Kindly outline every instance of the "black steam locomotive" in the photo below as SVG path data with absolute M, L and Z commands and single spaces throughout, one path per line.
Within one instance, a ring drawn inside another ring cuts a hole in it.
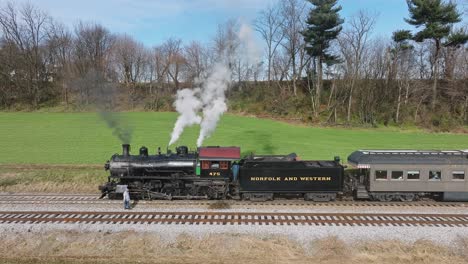
M 337 199 L 350 199 L 388 201 L 410 201 L 422 198 L 433 198 L 445 201 L 468 201 L 468 181 L 464 178 L 468 171 L 468 151 L 368 150 L 355 151 L 348 158 L 348 163 L 354 168 L 345 172 L 339 157 L 324 161 L 301 161 L 296 154 L 282 155 L 251 155 L 241 158 L 240 147 L 201 147 L 194 153 L 184 146 L 177 147 L 175 153 L 169 152 L 162 154 L 159 148 L 155 155 L 149 155 L 147 147 L 141 147 L 138 155 L 130 155 L 130 145 L 124 143 L 122 155 L 114 154 L 104 167 L 111 172 L 107 183 L 99 187 L 103 195 L 113 199 L 121 198 L 124 190 L 128 188 L 133 199 L 238 199 L 257 201 L 271 200 L 278 196 L 296 197 L 314 201 L 331 201 Z
M 105 165 L 106 170 L 110 171 L 109 181 L 100 187 L 103 196 L 107 196 L 111 199 L 120 198 L 124 189 L 128 188 L 133 198 L 148 199 L 240 199 L 260 201 L 273 199 L 277 195 L 285 195 L 302 197 L 307 200 L 320 201 L 327 201 L 334 200 L 343 193 L 344 169 L 338 157 L 329 161 L 300 161 L 296 154 L 284 155 L 257 156 L 253 154 L 241 159 L 239 147 L 200 147 L 197 152 L 190 152 L 186 146 L 177 147 L 175 153 L 168 151 L 164 155 L 160 150 L 154 155 L 149 155 L 147 147 L 141 147 L 138 155 L 130 155 L 130 148 L 129 144 L 124 144 L 122 155 L 115 154 Z

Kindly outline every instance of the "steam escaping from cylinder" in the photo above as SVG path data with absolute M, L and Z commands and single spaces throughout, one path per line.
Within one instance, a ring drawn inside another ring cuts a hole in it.
M 185 89 L 177 91 L 177 96 L 174 105 L 179 115 L 174 127 L 169 144 L 170 146 L 177 141 L 182 133 L 186 127 L 201 123 L 202 119 L 198 114 L 198 113 L 202 107 L 202 103 L 197 96 L 200 92 L 199 88 L 193 90 L 189 89 Z

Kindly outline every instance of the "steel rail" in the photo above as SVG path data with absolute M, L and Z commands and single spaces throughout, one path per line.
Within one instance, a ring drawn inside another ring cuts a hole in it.
M 440 202 L 428 201 L 406 202 L 383 202 L 361 201 L 343 201 L 321 202 L 317 202 L 298 200 L 280 200 L 261 202 L 226 200 L 225 202 L 233 206 L 273 206 L 322 207 L 331 206 L 354 207 L 453 207 L 459 208 L 468 207 L 468 203 L 458 202 Z M 99 199 L 99 195 L 87 194 L 80 195 L 70 194 L 0 194 L 0 204 L 48 204 L 46 203 L 57 204 L 80 203 L 101 204 L 120 203 L 120 200 Z M 156 200 L 150 201 L 142 200 L 138 203 L 147 204 L 167 205 L 204 206 L 208 206 L 218 201 L 182 200 L 176 200 L 172 201 L 160 200 Z
M 438 227 L 442 226 L 461 227 L 468 227 L 468 214 L 382 214 L 332 213 L 255 213 L 233 212 L 88 212 L 76 211 L 64 212 L 52 211 L 38 212 L 16 211 L 6 211 L 0 213 L 0 225 L 14 223 L 19 224 L 66 223 L 70 224 L 74 223 L 101 224 L 156 224 L 225 225 L 287 225 L 352 226 L 431 226 Z

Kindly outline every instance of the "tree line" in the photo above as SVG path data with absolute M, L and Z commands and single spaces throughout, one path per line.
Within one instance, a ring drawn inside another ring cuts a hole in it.
M 257 16 L 252 25 L 264 48 L 259 60 L 250 58 L 241 52 L 246 48 L 242 38 L 243 25 L 233 18 L 219 25 L 213 37 L 205 43 L 194 41 L 186 43 L 177 38 L 171 38 L 150 48 L 129 35 L 112 33 L 103 25 L 81 21 L 72 27 L 66 26 L 32 4 L 17 5 L 10 1 L 0 5 L 0 109 L 33 109 L 61 104 L 80 108 L 95 105 L 125 109 L 143 107 L 153 110 L 170 109 L 172 96 L 178 89 L 196 86 L 214 64 L 221 59 L 228 62 L 232 72 L 232 88 L 229 95 L 232 100 L 242 100 L 261 105 L 256 111 L 296 116 L 316 122 L 341 123 L 422 123 L 438 126 L 443 122 L 453 125 L 468 124 L 468 74 L 467 25 L 460 24 L 463 11 L 451 1 L 435 0 L 407 0 L 408 12 L 404 18 L 409 28 L 395 31 L 391 36 L 376 36 L 374 29 L 379 15 L 363 9 L 346 20 L 340 16 L 341 8 L 338 0 L 285 0 L 264 8 Z

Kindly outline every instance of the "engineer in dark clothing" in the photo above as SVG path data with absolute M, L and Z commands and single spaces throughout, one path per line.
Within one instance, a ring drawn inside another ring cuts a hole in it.
M 130 204 L 130 197 L 129 193 L 128 188 L 126 188 L 123 194 L 124 208 L 125 209 L 131 209 Z

